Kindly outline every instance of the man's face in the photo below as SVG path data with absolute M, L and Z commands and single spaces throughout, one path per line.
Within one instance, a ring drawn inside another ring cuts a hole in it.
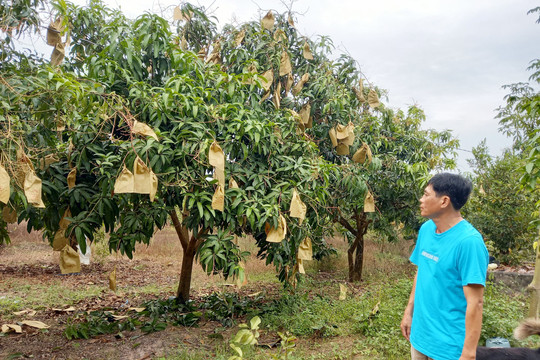
M 420 200 L 420 206 L 421 216 L 431 219 L 436 218 L 440 214 L 443 207 L 443 203 L 446 196 L 437 196 L 431 185 L 428 185 L 425 189 L 422 197 Z

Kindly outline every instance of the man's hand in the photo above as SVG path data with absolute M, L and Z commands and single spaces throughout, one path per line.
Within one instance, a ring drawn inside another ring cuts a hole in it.
M 411 314 L 408 313 L 407 308 L 406 310 L 400 325 L 401 331 L 404 337 L 409 341 L 410 341 L 411 326 L 412 322 L 412 318 Z

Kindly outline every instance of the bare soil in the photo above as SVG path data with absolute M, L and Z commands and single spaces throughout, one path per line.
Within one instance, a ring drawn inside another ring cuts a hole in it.
M 148 300 L 157 298 L 164 299 L 174 296 L 179 276 L 182 250 L 174 230 L 167 229 L 157 233 L 149 246 L 138 246 L 133 260 L 126 257 L 108 255 L 97 245 L 92 245 L 93 258 L 91 264 L 82 268 L 80 273 L 71 275 L 61 275 L 58 263 L 59 256 L 41 237 L 39 233 L 26 233 L 25 224 L 10 227 L 11 244 L 0 247 L 0 300 L 16 296 L 24 299 L 29 285 L 64 288 L 82 292 L 97 286 L 102 288 L 99 294 L 71 302 L 59 295 L 48 303 L 38 307 L 37 313 L 31 317 L 27 315 L 16 316 L 10 314 L 4 319 L 6 312 L 0 310 L 0 325 L 28 320 L 38 320 L 50 326 L 46 331 L 24 326 L 22 334 L 0 334 L 0 359 L 32 358 L 37 359 L 155 359 L 180 352 L 184 349 L 208 350 L 209 355 L 216 347 L 228 345 L 222 339 L 229 339 L 235 328 L 223 329 L 220 323 L 203 320 L 196 327 L 190 328 L 169 326 L 163 331 L 147 334 L 140 331 L 124 332 L 120 335 L 103 335 L 87 340 L 68 340 L 63 334 L 67 324 L 72 320 L 74 312 L 60 311 L 71 306 L 78 312 L 105 309 L 110 310 L 117 314 L 126 314 L 129 307 L 137 307 Z M 223 281 L 219 276 L 208 276 L 195 264 L 192 285 L 192 298 L 196 299 L 224 288 L 233 288 L 245 296 L 264 290 L 270 296 L 277 295 L 282 287 L 277 281 L 268 280 L 268 272 L 274 273 L 274 269 L 265 265 L 263 261 L 252 257 L 246 264 L 247 278 L 257 278 L 267 274 L 265 282 L 251 281 L 240 289 Z M 317 339 L 301 339 L 297 341 L 310 349 L 313 345 L 319 355 L 326 349 L 338 348 L 343 349 L 353 346 L 354 339 L 341 338 L 322 342 Z M 118 291 L 114 292 L 108 289 L 108 275 L 116 267 Z M 324 278 L 340 276 L 339 282 L 345 278 L 345 273 L 327 273 L 322 265 L 316 276 Z M 279 342 L 275 334 L 266 334 L 263 330 L 260 342 L 271 345 Z M 253 242 L 244 238 L 244 249 L 253 250 Z M 346 246 L 342 239 L 336 239 L 336 246 Z M 214 337 L 217 328 L 223 336 L 221 340 Z M 368 265 L 371 255 L 367 255 L 366 265 Z M 366 254 L 375 253 L 367 248 Z

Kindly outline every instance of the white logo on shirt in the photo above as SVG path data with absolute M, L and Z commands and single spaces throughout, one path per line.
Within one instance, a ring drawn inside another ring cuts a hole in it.
M 439 260 L 439 257 L 428 253 L 429 252 L 423 251 L 422 251 L 421 255 L 436 262 L 440 261 Z

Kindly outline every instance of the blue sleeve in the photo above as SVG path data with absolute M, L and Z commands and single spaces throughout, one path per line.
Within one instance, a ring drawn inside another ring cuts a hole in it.
M 463 239 L 458 257 L 458 267 L 462 281 L 462 287 L 471 284 L 479 284 L 485 286 L 489 256 L 481 235 L 477 234 Z

